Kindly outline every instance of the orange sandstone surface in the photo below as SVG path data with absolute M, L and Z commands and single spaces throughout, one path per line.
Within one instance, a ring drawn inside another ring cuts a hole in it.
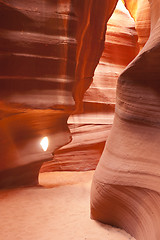
M 9 0 L 5 1 L 0 1 L 0 79 L 1 86 L 0 91 L 0 114 L 1 118 L 0 127 L 0 154 L 2 157 L 0 160 L 0 187 L 24 185 L 32 185 L 37 183 L 39 170 L 43 162 L 53 159 L 54 152 L 71 141 L 71 133 L 67 123 L 68 118 L 71 113 L 81 111 L 82 99 L 85 92 L 91 83 L 94 73 L 96 67 L 103 50 L 106 28 L 106 24 L 114 9 L 117 1 L 109 1 L 103 0 L 101 5 L 98 0 L 90 1 L 63 0 L 51 1 L 35 1 L 29 0 L 26 5 L 25 1 L 14 0 Z M 44 153 L 39 144 L 43 136 L 48 136 L 50 144 L 47 151 Z
M 160 58 L 160 42 L 159 38 L 160 34 L 160 2 L 150 0 L 151 18 L 151 32 L 148 40 L 140 52 L 132 62 L 127 66 L 118 79 L 115 115 L 114 121 L 111 132 L 97 168 L 93 180 L 91 194 L 91 217 L 100 221 L 106 223 L 121 227 L 130 233 L 138 240 L 158 240 L 160 237 L 160 209 L 159 205 L 160 199 L 160 164 L 159 160 L 160 152 L 159 144 L 160 138 L 160 120 L 159 122 L 160 107 L 159 103 L 160 99 L 160 70 L 159 66 Z
M 118 77 L 129 62 L 137 55 L 139 51 L 138 36 L 135 27 L 135 23 L 130 14 L 121 1 L 119 1 L 113 14 L 107 24 L 107 30 L 105 36 L 104 50 L 94 73 L 93 81 L 89 88 L 84 95 L 81 112 L 71 115 L 68 120 L 68 125 L 72 135 L 72 141 L 68 144 L 55 152 L 53 161 L 46 162 L 41 169 L 41 171 L 66 170 L 91 170 L 95 169 L 104 148 L 105 142 L 108 137 L 113 122 L 116 94 L 116 86 Z
M 123 2 L 115 0 L 86 0 L 82 1 L 72 0 L 40 1 L 0 0 L 0 149 L 0 206 L 1 214 L 0 221 L 1 239 L 36 240 L 88 239 L 127 240 L 136 238 L 136 240 L 160 240 L 160 234 L 160 178 L 159 149 L 160 133 L 159 129 L 160 95 L 160 72 L 159 68 L 160 56 L 160 0 L 124 0 Z M 48 149 L 44 152 L 40 145 L 40 140 L 46 136 L 49 140 Z M 121 230 L 104 225 L 109 224 L 125 230 L 128 234 Z

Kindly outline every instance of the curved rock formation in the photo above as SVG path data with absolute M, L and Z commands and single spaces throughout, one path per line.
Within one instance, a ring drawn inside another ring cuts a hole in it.
M 32 1 L 8 0 L 4 1 L 0 0 L 0 115 L 1 119 L 0 124 L 0 187 L 9 187 L 33 184 L 37 183 L 39 170 L 42 163 L 53 158 L 53 152 L 71 141 L 71 134 L 67 124 L 68 116 L 72 113 L 82 113 L 82 99 L 93 78 L 94 72 L 102 53 L 104 46 L 106 23 L 114 10 L 117 0 L 90 0 L 86 1 L 68 0 L 51 0 Z M 151 33 L 149 39 L 145 45 L 149 32 L 149 10 L 146 0 L 133 1 L 126 0 L 125 3 L 136 22 L 136 27 L 139 37 L 138 41 L 140 48 L 144 47 L 138 55 L 127 67 L 118 80 L 116 111 L 113 127 L 93 180 L 91 195 L 91 214 L 94 219 L 123 228 L 139 240 L 160 240 L 160 209 L 159 205 L 160 195 L 159 156 L 160 152 L 158 143 L 160 139 L 159 104 L 160 72 L 159 68 L 160 54 L 160 4 L 158 0 L 150 0 L 151 12 Z M 138 53 L 137 35 L 133 26 L 133 20 L 126 18 L 125 25 L 131 24 L 129 39 L 127 34 L 121 39 L 126 40 L 127 56 L 122 56 L 123 51 L 116 47 L 115 52 L 117 57 L 104 53 L 101 60 L 108 59 L 110 63 L 114 60 L 117 65 L 126 65 Z M 89 109 L 92 103 L 97 106 L 96 100 L 89 92 L 93 90 L 94 82 L 91 88 L 85 95 L 85 107 Z M 62 164 L 68 171 L 70 156 L 64 146 L 59 153 L 61 159 L 66 158 Z M 49 136 L 49 146 L 46 152 L 41 149 L 40 142 L 43 136 Z M 92 149 L 101 148 L 95 140 L 90 142 Z M 107 43 L 113 51 L 115 46 L 108 35 Z M 76 136 L 81 132 L 83 125 L 77 126 L 78 131 L 72 129 Z M 102 101 L 102 110 L 106 109 L 104 96 L 98 95 Z M 76 144 L 73 140 L 71 155 L 75 155 Z M 114 89 L 111 94 L 110 105 L 114 102 Z M 101 137 L 102 129 L 98 127 L 96 135 Z M 128 40 L 132 44 L 128 47 Z
M 69 115 L 73 110 L 77 111 L 80 110 L 81 100 L 86 90 L 92 81 L 95 68 L 103 51 L 106 22 L 111 15 L 115 7 L 117 1 L 102 0 L 100 5 L 98 0 L 80 1 L 73 0 L 39 1 L 26 1 L 12 0 L 0 1 L 0 5 L 0 70 L 0 117 L 1 115 L 0 130 L 1 134 L 0 139 L 0 152 L 1 156 L 0 165 L 0 187 L 17 185 L 30 184 L 37 180 L 37 175 L 42 162 L 51 159 L 54 150 L 68 143 L 71 139 L 71 135 L 67 125 L 67 120 Z M 47 152 L 43 152 L 39 144 L 42 137 L 48 136 L 50 144 Z
M 80 112 L 69 117 L 68 122 L 69 127 L 72 134 L 72 141 L 65 146 L 55 151 L 54 158 L 52 161 L 45 162 L 41 168 L 41 172 L 45 171 L 66 170 L 88 170 L 95 169 L 102 153 L 104 148 L 105 142 L 109 134 L 113 121 L 116 93 L 116 85 L 118 77 L 129 62 L 137 55 L 139 50 L 137 33 L 135 29 L 135 22 L 121 1 L 119 0 L 115 10 L 107 24 L 107 30 L 105 36 L 105 44 L 103 52 L 94 74 L 93 81 L 89 88 L 84 95 L 83 102 L 81 101 L 83 105 L 83 111 Z
M 116 93 L 116 86 L 118 77 L 124 69 L 133 59 L 138 54 L 139 50 L 138 41 L 138 37 L 137 33 L 135 29 L 135 22 L 126 9 L 122 1 L 118 1 L 118 3 L 114 12 L 109 20 L 107 24 L 107 29 L 105 39 L 105 47 L 101 57 L 98 65 L 95 71 L 93 81 L 91 85 L 85 94 L 83 100 L 85 104 L 89 105 L 90 104 L 93 109 L 94 104 L 99 104 L 99 108 L 96 109 L 103 113 L 103 107 L 104 104 L 111 108 L 112 107 L 108 105 L 115 105 Z M 104 112 L 106 112 L 105 108 Z
M 140 49 L 144 46 L 148 39 L 150 34 L 150 8 L 148 0 L 125 0 L 125 5 L 126 7 L 129 11 L 131 15 L 134 19 L 135 23 L 135 27 L 138 34 L 138 41 Z
M 160 105 L 160 70 L 159 66 L 160 58 L 160 2 L 150 0 L 151 14 L 151 33 L 149 38 L 143 49 L 138 55 L 127 67 L 119 77 L 117 89 L 117 99 L 114 123 L 106 146 L 95 173 L 93 180 L 91 194 L 91 217 L 102 222 L 118 226 L 123 228 L 131 234 L 138 240 L 158 240 L 160 237 L 160 209 L 159 205 L 160 199 L 160 165 L 159 160 L 160 150 L 159 146 L 160 136 L 160 123 L 159 119 Z

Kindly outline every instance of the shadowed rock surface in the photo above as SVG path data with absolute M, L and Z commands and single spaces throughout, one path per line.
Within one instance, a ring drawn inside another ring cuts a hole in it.
M 0 130 L 2 133 L 0 137 L 0 153 L 2 157 L 0 163 L 1 187 L 14 186 L 17 182 L 21 185 L 34 183 L 38 178 L 37 174 L 42 163 L 53 158 L 52 153 L 57 149 L 71 141 L 71 134 L 67 124 L 68 116 L 74 111 L 80 111 L 82 99 L 84 93 L 91 83 L 95 69 L 103 50 L 106 27 L 106 23 L 114 9 L 116 1 L 108 1 L 102 0 L 101 6 L 98 0 L 90 1 L 63 0 L 51 1 L 30 1 L 26 2 L 17 0 L 12 1 L 8 0 L 6 1 L 0 1 L 0 26 L 1 30 L 0 55 L 0 81 L 1 85 L 0 92 L 0 117 L 1 115 Z M 43 136 L 48 136 L 50 144 L 47 152 L 43 152 L 39 144 Z M 26 173 L 29 165 L 34 163 L 37 167 L 32 173 L 32 182 Z M 18 181 L 15 180 L 18 176 Z

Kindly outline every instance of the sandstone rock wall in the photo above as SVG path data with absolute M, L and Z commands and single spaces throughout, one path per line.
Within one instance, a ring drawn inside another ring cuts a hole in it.
M 72 142 L 61 148 L 55 152 L 53 161 L 46 162 L 41 169 L 41 171 L 66 170 L 88 170 L 95 169 L 104 148 L 105 142 L 108 137 L 113 121 L 116 97 L 116 86 L 118 77 L 126 66 L 139 52 L 138 36 L 135 27 L 135 22 L 121 1 L 119 1 L 113 14 L 107 24 L 107 30 L 105 36 L 105 43 L 103 52 L 94 74 L 93 81 L 89 88 L 84 95 L 83 102 L 81 100 L 81 109 L 82 110 L 69 117 L 68 123 L 72 134 Z M 91 52 L 89 56 L 93 56 Z M 93 41 L 93 48 L 95 43 Z
M 106 23 L 111 16 L 117 2 L 116 0 L 100 0 L 78 1 L 74 0 L 38 1 L 32 1 L 8 0 L 4 1 L 0 0 L 0 115 L 0 187 L 8 187 L 19 186 L 37 183 L 39 170 L 43 162 L 54 158 L 54 165 L 52 161 L 46 165 L 46 170 L 86 170 L 95 168 L 112 124 L 115 100 L 115 88 L 118 75 L 122 70 L 136 55 L 140 49 L 142 49 L 135 59 L 129 64 L 118 78 L 116 108 L 114 123 L 104 151 L 94 176 L 91 194 L 91 214 L 94 219 L 123 228 L 139 240 L 160 240 L 160 209 L 159 204 L 160 198 L 159 175 L 160 170 L 159 159 L 159 143 L 160 139 L 159 122 L 159 108 L 160 74 L 159 70 L 160 52 L 159 46 L 160 26 L 160 4 L 158 0 L 150 0 L 150 8 L 146 0 L 125 0 L 125 4 L 133 18 L 133 20 L 123 7 L 116 10 L 115 15 L 108 24 L 108 34 L 105 41 Z M 47 152 L 43 152 L 39 143 L 43 136 L 49 136 L 49 146 Z M 94 75 L 94 71 L 100 59 L 100 63 Z M 71 140 L 71 132 L 74 140 L 69 144 Z M 151 32 L 149 37 L 151 19 Z M 69 115 L 75 113 L 68 119 Z M 91 87 L 86 91 L 92 82 Z
M 67 120 L 69 115 L 73 110 L 77 111 L 81 109 L 81 100 L 87 88 L 92 81 L 95 68 L 103 51 L 106 22 L 111 15 L 115 7 L 116 1 L 103 0 L 100 5 L 98 0 L 80 1 L 73 0 L 39 1 L 34 1 L 30 0 L 26 2 L 18 0 L 8 1 L 0 1 L 0 75 L 0 117 L 1 115 L 0 130 L 2 133 L 0 137 L 0 156 L 1 154 L 0 166 L 1 186 L 19 184 L 33 183 L 37 178 L 37 174 L 42 162 L 53 158 L 52 154 L 55 150 L 71 141 L 71 135 L 67 125 Z M 42 137 L 48 136 L 50 145 L 47 152 L 43 152 L 39 144 Z
M 160 167 L 159 157 L 160 153 L 159 144 L 160 139 L 159 118 L 160 104 L 159 106 L 160 96 L 160 72 L 159 68 L 160 56 L 159 38 L 160 34 L 160 5 L 159 1 L 154 1 L 150 0 L 151 16 L 151 33 L 147 42 L 144 47 L 138 55 L 126 68 L 120 76 L 118 80 L 116 106 L 114 123 L 106 146 L 96 170 L 92 185 L 91 198 L 91 214 L 93 218 L 103 222 L 118 226 L 129 232 L 138 240 L 158 240 L 160 237 L 160 232 L 159 228 L 160 222 L 160 209 L 159 205 L 160 197 L 160 175 L 159 177 Z
M 124 2 L 126 7 L 129 11 L 131 15 L 134 19 L 135 23 L 135 27 L 138 34 L 138 43 L 141 50 L 143 46 L 144 46 L 149 37 L 150 33 L 150 17 L 151 19 L 150 12 L 150 8 L 148 0 L 125 0 Z

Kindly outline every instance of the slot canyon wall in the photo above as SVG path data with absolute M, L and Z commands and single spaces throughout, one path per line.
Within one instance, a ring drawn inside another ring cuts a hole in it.
M 0 1 L 0 46 L 1 50 L 0 59 L 0 80 L 1 84 L 0 93 L 0 112 L 1 116 L 0 129 L 0 153 L 1 157 L 0 162 L 0 187 L 37 184 L 39 170 L 43 162 L 53 159 L 54 151 L 72 141 L 71 133 L 68 127 L 67 122 L 69 115 L 74 112 L 77 113 L 82 112 L 82 99 L 86 90 L 92 82 L 94 71 L 98 63 L 104 47 L 104 43 L 106 28 L 106 23 L 112 14 L 117 1 L 109 1 L 103 0 L 101 5 L 98 0 L 80 1 L 75 0 L 37 1 L 28 1 L 12 0 Z M 41 149 L 40 142 L 45 135 L 49 138 L 49 146 L 46 152 Z M 65 165 L 69 164 L 67 159 Z
M 123 228 L 131 234 L 138 240 L 159 240 L 160 236 L 160 208 L 158 204 L 160 200 L 159 173 L 159 142 L 160 138 L 159 127 L 159 53 L 159 28 L 160 2 L 150 0 L 150 7 L 147 0 L 124 0 L 125 8 L 120 0 L 113 15 L 112 15 L 118 0 L 97 0 L 79 1 L 75 0 L 33 1 L 8 0 L 4 1 L 0 0 L 0 118 L 0 187 L 2 188 L 37 184 L 39 171 L 89 170 L 97 168 L 93 180 L 91 192 L 91 218 Z M 49 146 L 46 152 L 42 150 L 39 143 L 44 135 L 49 137 Z M 151 20 L 151 34 L 150 31 L 150 18 Z M 114 108 L 115 115 L 113 124 Z
M 23 1 L 16 1 L 0 1 L 1 34 L 0 38 L 1 56 L 1 87 L 0 91 L 1 127 L 1 162 L 0 167 L 1 185 L 17 184 L 28 184 L 29 178 L 31 184 L 36 181 L 42 163 L 47 162 L 42 166 L 41 171 L 68 170 L 90 170 L 95 168 L 101 155 L 112 125 L 115 105 L 116 85 L 118 76 L 126 66 L 137 54 L 139 50 L 138 37 L 135 28 L 135 23 L 120 0 L 116 9 L 108 23 L 108 29 L 106 35 L 106 23 L 114 10 L 115 4 L 107 1 L 100 6 L 97 1 L 90 2 L 64 1 L 44 1 L 40 3 L 29 1 L 27 6 Z M 43 136 L 48 136 L 50 145 L 47 152 L 43 152 L 39 144 Z M 89 91 L 85 90 L 90 86 Z M 98 66 L 94 74 L 97 63 Z M 98 17 L 101 12 L 101 18 Z
M 158 240 L 160 237 L 160 209 L 159 205 L 160 201 L 160 164 L 159 160 L 160 152 L 159 144 L 160 138 L 159 122 L 160 100 L 160 70 L 159 66 L 160 58 L 160 44 L 159 40 L 160 32 L 160 2 L 150 0 L 151 33 L 148 40 L 142 49 L 133 61 L 127 66 L 118 79 L 116 105 L 114 123 L 104 150 L 95 173 L 92 184 L 91 197 L 91 217 L 102 222 L 121 227 L 132 234 L 138 240 Z M 135 1 L 126 1 L 126 4 L 135 18 L 139 16 L 135 12 L 136 8 Z M 138 28 L 137 32 L 143 33 L 142 29 Z M 147 8 L 144 8 L 143 10 L 144 14 Z M 143 44 L 144 39 L 140 38 Z M 137 28 L 141 24 L 136 24 Z M 136 5 L 140 4 L 138 0 Z M 134 5 L 135 9 L 132 8 Z
M 138 41 L 138 37 L 134 21 L 121 1 L 119 1 L 113 14 L 109 20 L 107 26 L 107 30 L 105 36 L 105 40 L 104 49 L 97 67 L 94 73 L 93 81 L 89 88 L 84 95 L 83 101 L 80 102 L 82 110 L 70 116 L 68 120 L 68 124 L 72 134 L 72 141 L 65 146 L 55 151 L 53 161 L 49 161 L 43 164 L 41 172 L 60 170 L 90 170 L 95 169 L 104 148 L 105 143 L 110 131 L 113 121 L 116 97 L 116 85 L 118 77 L 123 70 L 134 57 L 138 54 L 140 47 Z

